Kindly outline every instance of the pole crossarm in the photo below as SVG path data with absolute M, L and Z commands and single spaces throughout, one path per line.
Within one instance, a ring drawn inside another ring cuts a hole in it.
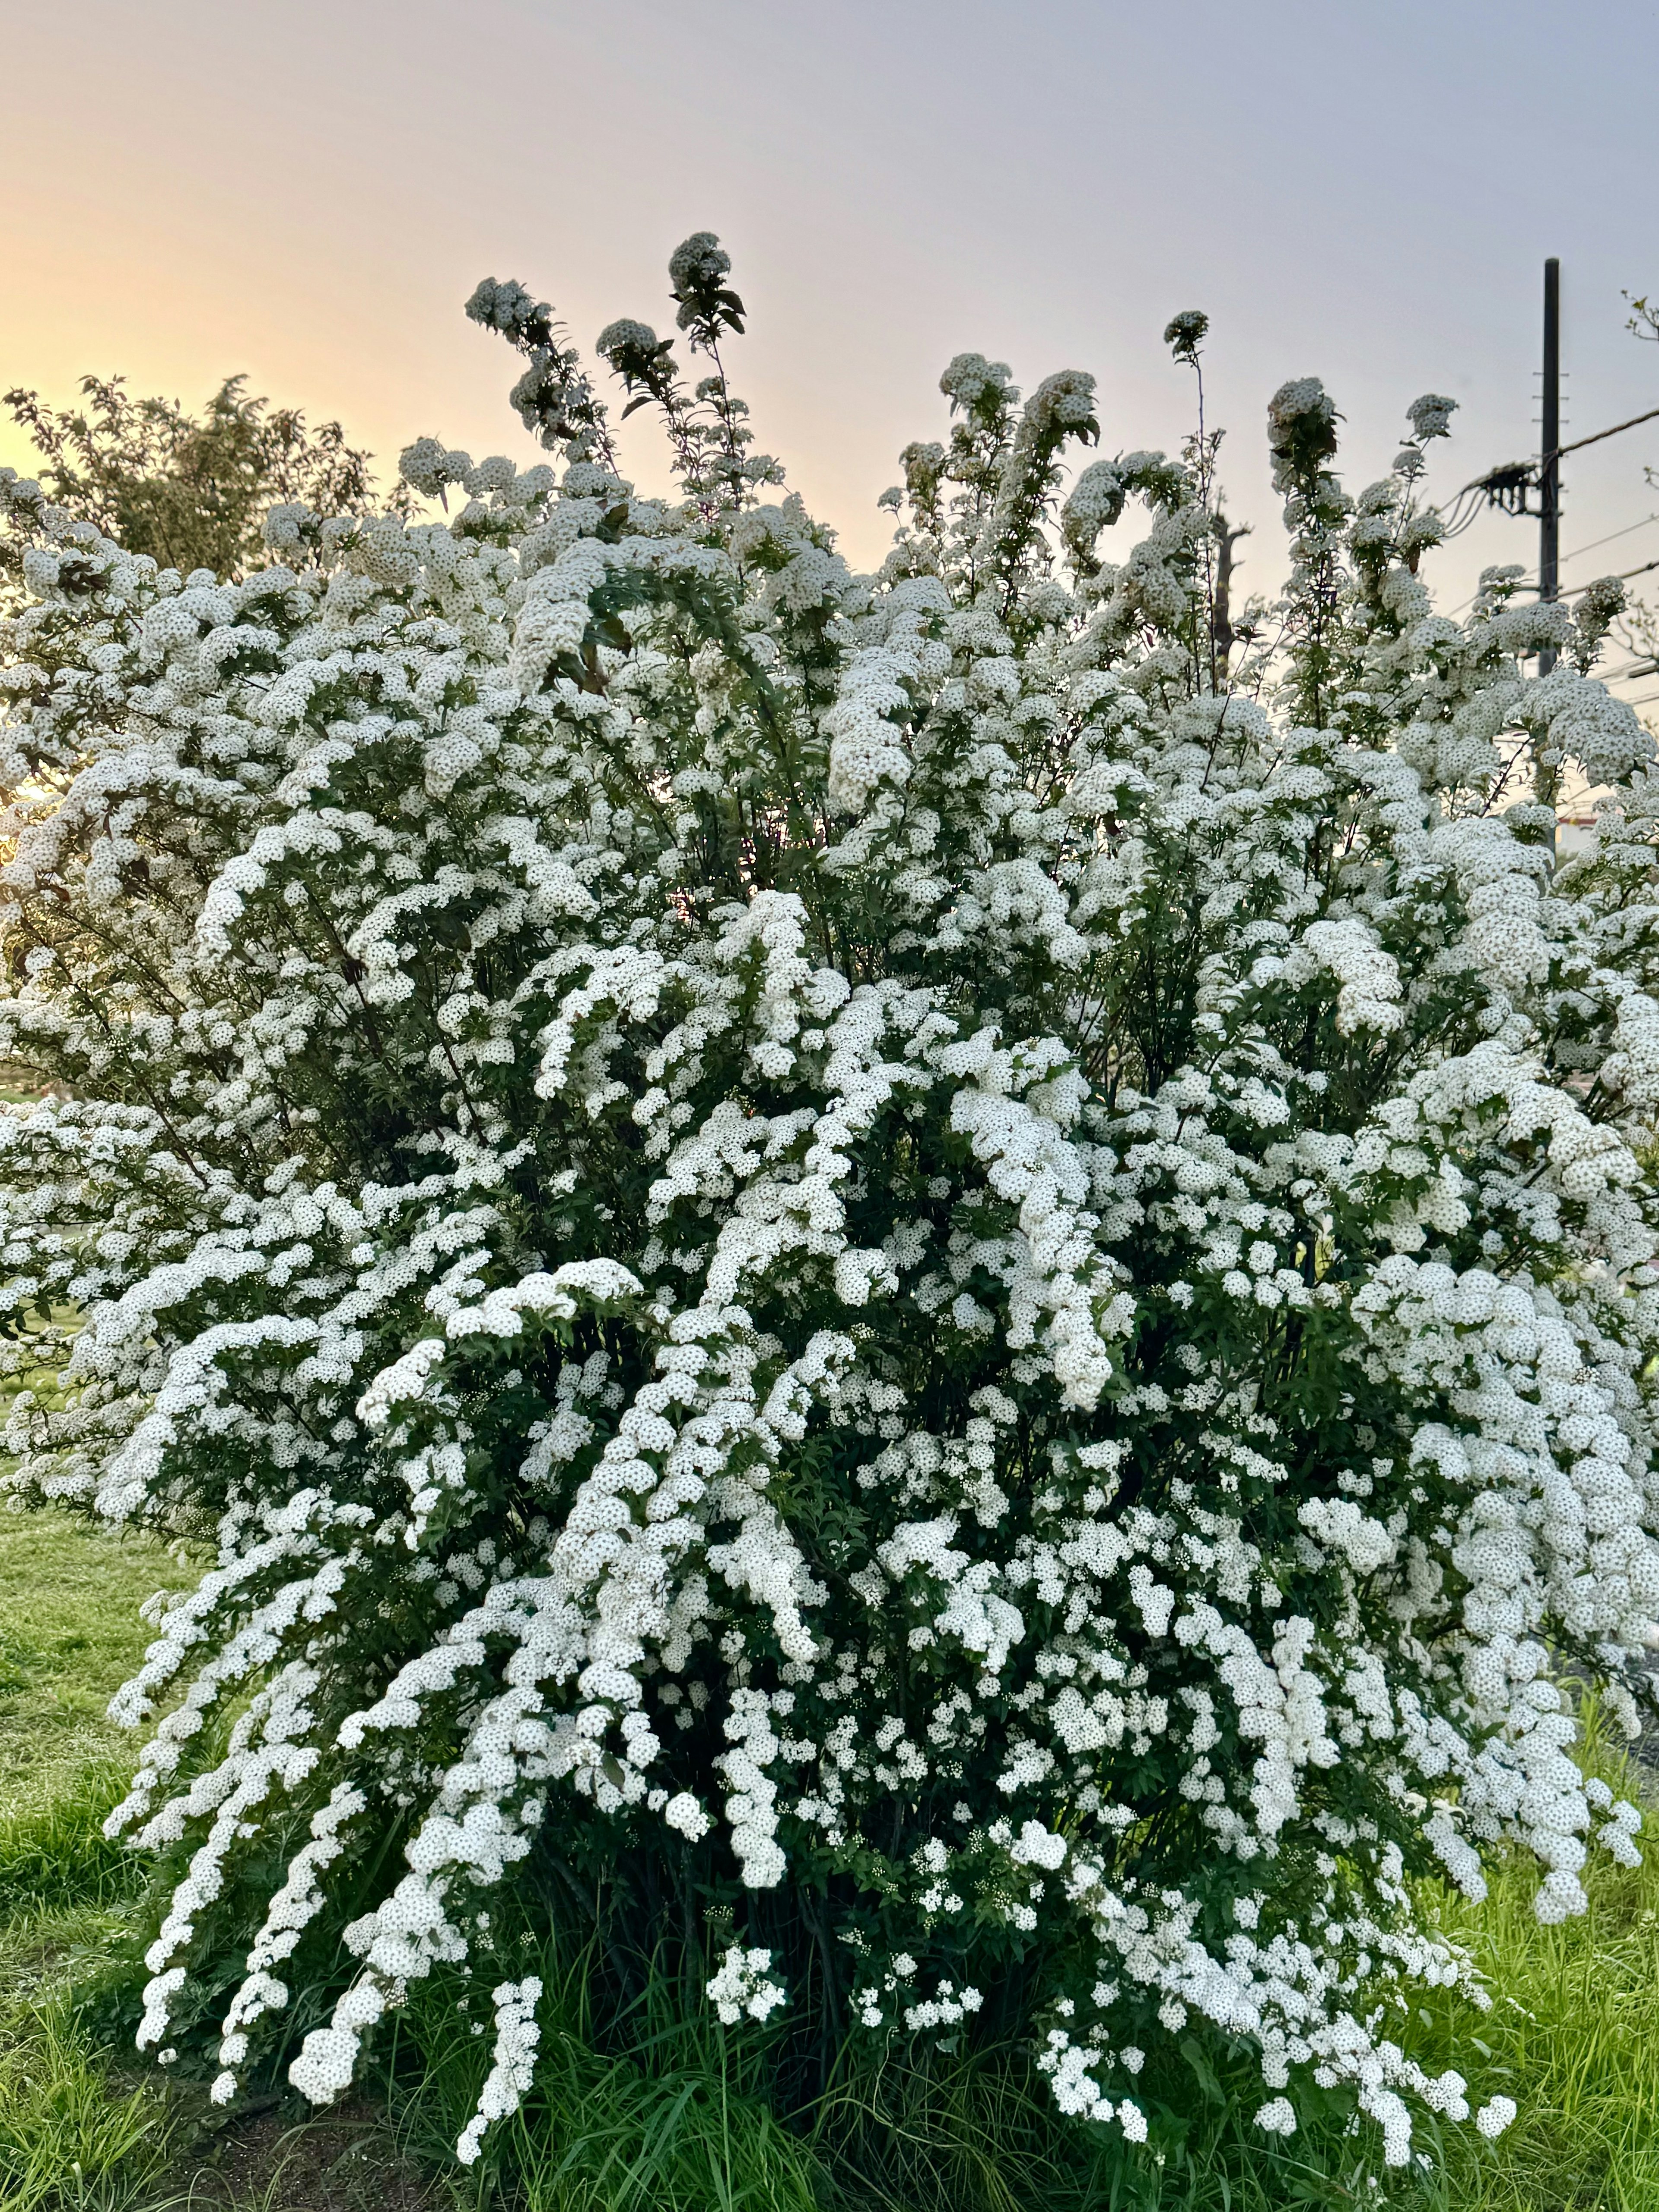
M 1486 494 L 1489 503 L 1512 515 L 1536 515 L 1539 510 L 1526 504 L 1527 495 L 1539 487 L 1547 464 L 1659 417 L 1658 407 L 1581 438 L 1552 448 L 1535 459 L 1514 461 L 1498 466 L 1461 487 L 1448 507 L 1474 493 Z

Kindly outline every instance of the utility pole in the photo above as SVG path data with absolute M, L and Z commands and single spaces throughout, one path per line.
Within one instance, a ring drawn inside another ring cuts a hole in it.
M 1541 452 L 1540 474 L 1540 532 L 1539 592 L 1540 601 L 1555 601 L 1559 591 L 1560 335 L 1559 260 L 1553 257 L 1546 259 L 1544 270 Z M 1555 665 L 1555 651 L 1546 647 L 1540 653 L 1540 674 L 1547 674 Z
M 1553 257 L 1545 260 L 1540 451 L 1536 459 L 1515 460 L 1495 468 L 1461 488 L 1448 506 L 1446 537 L 1455 537 L 1472 524 L 1484 506 L 1517 518 L 1538 519 L 1540 525 L 1538 579 L 1540 602 L 1553 602 L 1559 598 L 1560 461 L 1566 455 L 1659 418 L 1656 407 L 1562 445 L 1560 433 L 1560 325 L 1559 260 Z M 1556 652 L 1547 647 L 1539 653 L 1539 673 L 1547 675 L 1556 663 Z

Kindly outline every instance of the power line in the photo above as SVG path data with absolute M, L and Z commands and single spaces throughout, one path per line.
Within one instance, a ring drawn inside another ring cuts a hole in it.
M 1659 560 L 1653 560 L 1624 572 L 1618 572 L 1612 580 L 1624 581 L 1659 568 Z M 1593 586 L 1588 585 L 1584 586 L 1574 587 L 1564 596 L 1570 598 L 1581 596 Z M 1604 579 L 1598 579 L 1594 581 L 1607 580 Z
M 1659 521 L 1659 512 L 1639 521 L 1626 526 L 1562 556 L 1563 563 L 1575 560 L 1589 551 Z
M 1558 458 L 1659 417 L 1659 408 L 1655 408 L 1573 442 L 1557 447 L 1553 455 L 1546 454 L 1544 459 Z
M 1659 558 L 1623 572 L 1618 572 L 1612 580 L 1626 581 L 1659 568 Z M 1480 595 L 1478 592 L 1449 611 L 1450 617 L 1457 615 L 1474 604 L 1474 599 Z M 1571 599 L 1582 595 L 1591 587 L 1588 585 L 1571 588 L 1559 596 Z M 1522 572 L 1530 589 L 1537 590 L 1536 580 L 1532 572 Z M 1595 581 L 1607 580 L 1597 578 Z

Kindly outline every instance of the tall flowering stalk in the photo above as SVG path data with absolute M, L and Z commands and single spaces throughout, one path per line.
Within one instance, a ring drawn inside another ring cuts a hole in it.
M 1145 2136 L 1136 2077 L 1160 2040 L 1214 2033 L 1260 2054 L 1262 2128 L 1285 2134 L 1312 2091 L 1346 2094 L 1403 2160 L 1416 2106 L 1468 2117 L 1463 2079 L 1425 2076 L 1400 2048 L 1394 2008 L 1465 1969 L 1413 1911 L 1407 1876 L 1437 1863 L 1474 1894 L 1493 1845 L 1535 1852 L 1544 1918 L 1580 1911 L 1591 1847 L 1632 1857 L 1637 1816 L 1579 1776 L 1564 1666 L 1623 1710 L 1659 1607 L 1656 1205 L 1634 1148 L 1659 1107 L 1656 783 L 1642 730 L 1588 675 L 1613 599 L 1534 607 L 1495 571 L 1463 622 L 1436 616 L 1418 569 L 1438 529 L 1418 486 L 1450 403 L 1426 398 L 1392 474 L 1352 498 L 1332 473 L 1338 415 L 1316 381 L 1285 386 L 1269 413 L 1294 571 L 1277 605 L 1217 611 L 1215 440 L 1065 467 L 1100 432 L 1088 376 L 1051 376 L 1024 404 L 1000 363 L 952 362 L 950 441 L 908 447 L 892 553 L 860 577 L 750 441 L 718 349 L 742 317 L 718 242 L 701 233 L 674 258 L 681 325 L 716 371 L 688 392 L 667 343 L 629 320 L 600 341 L 630 400 L 662 409 L 684 497 L 646 499 L 617 472 L 605 407 L 545 307 L 492 279 L 470 307 L 530 359 L 514 398 L 562 466 L 410 447 L 406 482 L 455 505 L 428 524 L 272 513 L 270 564 L 234 586 L 134 558 L 8 474 L 10 558 L 30 596 L 5 629 L 3 1054 L 55 1087 L 0 1122 L 7 1339 L 18 1369 L 55 1356 L 60 1389 L 14 1402 L 15 1490 L 210 1543 L 216 1564 L 155 1609 L 156 1642 L 115 1710 L 149 1740 L 112 1831 L 173 1856 L 139 2041 L 202 2033 L 212 1990 L 225 2100 L 343 1942 L 354 1968 L 291 2068 L 309 2097 L 337 2095 L 380 2019 L 440 1962 L 488 1961 L 507 1887 L 578 1875 L 626 1945 L 694 1965 L 718 2018 L 807 2062 L 842 2040 L 1031 2033 L 1062 2110 Z M 1612 789 L 1592 854 L 1558 873 L 1534 784 L 1571 764 Z M 532 2077 L 538 1983 L 500 1982 L 495 2065 L 464 2156 Z M 1121 560 L 1099 543 L 1132 510 L 1146 532 Z M 1195 365 L 1203 318 L 1184 316 L 1170 343 Z

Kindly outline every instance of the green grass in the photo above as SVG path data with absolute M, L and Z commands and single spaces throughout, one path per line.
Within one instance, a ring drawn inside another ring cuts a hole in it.
M 0 1515 L 0 2201 L 9 2212 L 131 2212 L 157 2203 L 169 2150 L 165 2102 L 153 2086 L 125 2087 L 69 2009 L 65 1987 L 74 1972 L 106 1948 L 118 1927 L 110 1909 L 133 1882 L 129 1861 L 100 1835 L 101 1819 L 118 1790 L 124 1738 L 103 1714 L 110 1694 L 134 1668 L 151 1633 L 136 1614 L 141 1600 L 179 1571 L 160 1546 L 97 1532 L 64 1515 Z
M 1618 1794 L 1648 1802 L 1647 1864 L 1626 1872 L 1601 1857 L 1587 1883 L 1592 1904 L 1587 1915 L 1556 1927 L 1540 1927 L 1530 1910 L 1537 1873 L 1517 1865 L 1501 1874 L 1479 1910 L 1447 1904 L 1447 1930 L 1466 1942 L 1500 1995 L 1486 2020 L 1453 2036 L 1444 2006 L 1435 2008 L 1422 2055 L 1459 2064 L 1473 2081 L 1513 2094 L 1522 2111 L 1494 2157 L 1475 2167 L 1464 2144 L 1450 2147 L 1448 2202 L 1501 2212 L 1654 2212 L 1659 2206 L 1659 1815 L 1652 1780 L 1603 1745 L 1595 1765 Z M 1474 2039 L 1490 2046 L 1492 2058 L 1483 2063 Z
M 0 2028 L 0 2202 L 15 2212 L 148 2212 L 168 2197 L 169 2130 L 164 2100 L 156 2089 L 142 2086 L 124 2094 L 112 2085 L 100 2055 L 90 2051 L 59 1999 Z
M 154 1633 L 137 1615 L 139 1604 L 159 1587 L 181 1585 L 189 1572 L 154 1540 L 98 1530 L 64 1513 L 0 1513 L 0 1819 L 48 1809 L 91 1771 L 131 1758 L 132 1739 L 105 1717 L 109 1698 L 136 1668 Z
M 449 2158 L 490 2058 L 489 2002 L 457 1978 L 419 1988 L 383 2051 L 380 2089 L 350 2112 L 316 2119 L 276 2094 L 222 2129 L 197 2084 L 160 2082 L 112 2033 L 112 2001 L 140 1904 L 143 1870 L 101 1837 L 101 1817 L 123 1786 L 131 1742 L 103 1717 L 108 1695 L 137 1663 L 149 1637 L 138 1601 L 188 1572 L 154 1542 L 114 1538 L 62 1515 L 0 1516 L 0 2205 L 7 2212 L 1256 2212 L 1381 2203 L 1411 2212 L 1659 2212 L 1659 1809 L 1650 1779 L 1598 1743 L 1595 1764 L 1617 1790 L 1653 1803 L 1654 1864 L 1627 1872 L 1598 1859 L 1586 1917 L 1542 1929 L 1530 1911 L 1538 1872 L 1520 1861 L 1498 1869 L 1484 1906 L 1437 1897 L 1445 1929 L 1468 1945 L 1499 1996 L 1484 2019 L 1443 1996 L 1416 2007 L 1400 2033 L 1425 2065 L 1457 2064 L 1478 2101 L 1500 2090 L 1516 2098 L 1521 2118 L 1497 2146 L 1448 2127 L 1440 2167 L 1366 2184 L 1376 2147 L 1320 2131 L 1272 2144 L 1237 2116 L 1259 2101 L 1244 2075 L 1194 2106 L 1190 2130 L 1157 2161 L 1066 2129 L 1018 2051 L 848 2075 L 808 2138 L 779 2125 L 761 2094 L 752 2050 L 699 2013 L 684 2019 L 657 1991 L 620 2048 L 596 2051 L 586 2010 L 584 1960 L 542 1931 L 527 1936 L 523 1966 L 544 1980 L 541 2076 L 523 2112 L 492 2132 L 479 2166 L 465 2174 Z
M 1066 2129 L 1018 2053 L 992 2054 L 919 2074 L 895 2067 L 847 2081 L 811 2139 L 804 2142 L 771 2120 L 742 2057 L 709 2023 L 641 2016 L 629 2051 L 602 2057 L 585 2032 L 581 1972 L 545 1942 L 514 1970 L 539 1972 L 545 1984 L 542 2075 L 524 2112 L 489 2140 L 476 2202 L 487 2203 L 492 2182 L 525 2212 L 1282 2212 L 1293 2206 L 1393 2205 L 1407 2212 L 1659 2212 L 1659 1808 L 1650 1777 L 1594 1737 L 1589 1761 L 1620 1795 L 1649 1802 L 1652 1861 L 1630 1872 L 1598 1856 L 1588 1876 L 1590 1911 L 1559 1927 L 1541 1927 L 1531 1910 L 1540 1871 L 1521 1857 L 1498 1865 L 1481 1907 L 1436 1888 L 1426 1899 L 1498 1994 L 1486 2015 L 1449 1996 L 1416 2005 L 1396 2033 L 1425 2067 L 1458 2066 L 1477 2104 L 1500 2092 L 1516 2099 L 1521 2116 L 1497 2145 L 1467 2127 L 1441 2130 L 1436 2170 L 1385 2174 L 1372 2130 L 1350 2140 L 1317 2120 L 1287 2144 L 1270 2142 L 1244 2119 L 1264 2094 L 1245 2068 L 1194 2102 L 1192 2081 L 1142 2083 L 1152 2094 L 1183 2094 L 1194 2110 L 1188 2132 L 1157 2159 Z M 398 2032 L 416 2050 L 394 2073 L 400 2122 L 428 2159 L 440 2159 L 469 2115 L 487 2063 L 489 2039 L 455 2032 L 475 1998 L 459 1979 L 418 1991 Z M 1419 2128 L 1419 2146 L 1437 2146 L 1432 2122 Z
M 125 1790 L 136 1743 L 105 1717 L 110 1694 L 135 1671 L 153 1634 L 137 1608 L 155 1589 L 181 1585 L 191 1571 L 154 1540 L 100 1531 L 65 1513 L 0 1514 L 0 2208 L 8 2212 L 408 2212 L 447 2202 L 447 2192 L 428 2193 L 398 2149 L 383 2113 L 361 2109 L 313 2119 L 294 2101 L 265 2099 L 228 2127 L 207 2104 L 201 2084 L 167 2082 L 117 2032 L 115 1991 L 143 1977 L 129 1962 L 144 1868 L 101 1834 L 103 1817 Z
M 741 2055 L 728 2052 L 719 2030 L 703 2018 L 641 2014 L 630 2051 L 609 2057 L 595 2051 L 586 2030 L 583 1955 L 562 1962 L 555 1946 L 541 1945 L 526 1959 L 544 1978 L 539 2077 L 523 2111 L 488 2135 L 479 2171 L 456 2186 L 463 2203 L 483 2204 L 505 2193 L 526 2212 L 820 2212 L 825 2179 L 809 2147 L 783 2130 L 769 2111 Z M 457 1976 L 446 1976 L 416 1993 L 390 2058 L 392 2100 L 404 2140 L 431 2167 L 441 2169 L 475 2107 L 492 2049 L 489 2003 Z M 457 2033 L 477 2024 L 486 2032 Z

